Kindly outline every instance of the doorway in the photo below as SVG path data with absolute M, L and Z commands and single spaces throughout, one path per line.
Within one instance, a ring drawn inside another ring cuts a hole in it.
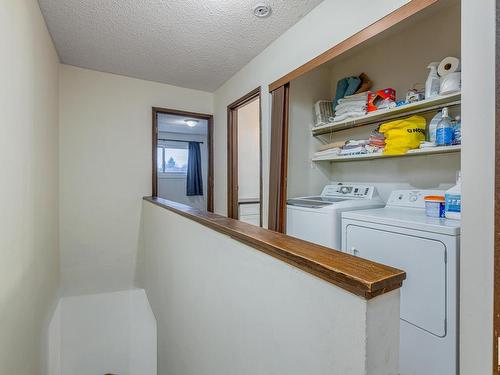
M 261 140 L 261 109 L 260 86 L 228 106 L 228 217 L 243 221 L 258 226 L 262 226 L 262 163 Z
M 153 112 L 152 143 L 152 196 L 161 198 L 184 204 L 213 213 L 213 116 L 211 115 L 154 107 Z

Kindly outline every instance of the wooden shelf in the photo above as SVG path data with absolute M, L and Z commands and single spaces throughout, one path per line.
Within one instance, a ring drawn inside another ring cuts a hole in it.
M 322 125 L 313 128 L 311 133 L 315 136 L 347 129 L 355 127 L 369 125 L 415 114 L 428 112 L 443 108 L 443 107 L 461 105 L 461 92 L 446 95 L 442 95 L 429 99 L 389 109 L 378 110 L 356 118 Z
M 385 155 L 382 153 L 362 154 L 354 155 L 342 156 L 331 154 L 330 155 L 326 154 L 321 156 L 313 157 L 312 161 L 318 162 L 319 161 L 341 162 L 358 161 L 389 158 L 402 157 L 407 157 L 423 155 L 429 155 L 451 153 L 461 152 L 461 145 L 456 145 L 454 146 L 447 146 L 427 148 L 410 150 L 406 154 L 400 155 Z

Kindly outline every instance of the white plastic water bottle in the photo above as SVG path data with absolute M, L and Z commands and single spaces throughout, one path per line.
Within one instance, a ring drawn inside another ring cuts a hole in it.
M 442 120 L 438 123 L 436 131 L 436 142 L 437 146 L 448 146 L 452 145 L 453 141 L 453 134 L 454 130 L 448 113 L 448 109 L 446 106 L 442 111 Z

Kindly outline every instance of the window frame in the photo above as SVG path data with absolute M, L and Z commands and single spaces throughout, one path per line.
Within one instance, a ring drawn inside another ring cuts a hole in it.
M 166 150 L 169 149 L 186 150 L 188 155 L 188 149 L 187 145 L 188 141 L 184 141 L 178 140 L 180 141 L 164 142 L 158 142 L 157 146 L 157 156 L 160 151 L 158 150 L 161 149 L 162 157 L 161 156 L 162 164 L 162 168 L 158 168 L 158 178 L 176 178 L 183 179 L 187 178 L 187 163 L 185 171 L 166 171 Z M 175 147 L 174 143 L 179 143 L 179 147 Z M 183 145 L 186 144 L 186 146 Z M 186 156 L 189 157 L 189 155 Z

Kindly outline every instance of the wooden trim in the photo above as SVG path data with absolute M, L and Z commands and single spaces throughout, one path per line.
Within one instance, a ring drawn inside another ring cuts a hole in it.
M 338 251 L 249 224 L 237 220 L 206 212 L 184 205 L 159 198 L 145 197 L 144 200 L 194 221 L 265 253 L 359 296 L 369 299 L 399 288 L 406 277 L 406 272 L 345 253 Z
M 263 204 L 264 200 L 263 195 L 263 151 L 262 153 L 263 148 L 262 135 L 263 135 L 262 120 L 262 103 L 260 91 L 260 86 L 259 88 L 259 148 L 260 152 L 259 159 L 259 169 L 260 173 L 259 192 L 260 196 L 259 197 L 260 202 L 259 209 L 259 221 L 260 227 L 263 227 Z
M 238 219 L 238 164 L 238 121 L 237 110 L 228 108 L 227 135 L 227 190 L 227 201 L 228 217 L 235 219 Z
M 304 74 L 314 69 L 338 56 L 386 30 L 409 17 L 436 3 L 439 0 L 412 0 L 391 13 L 341 42 L 313 59 L 292 71 L 269 85 L 269 92 L 271 92 Z
M 157 113 L 158 113 L 153 107 L 152 116 L 152 125 L 153 123 L 152 130 L 152 196 L 158 196 L 158 177 L 157 158 L 158 132 Z
M 262 88 L 258 87 L 243 96 L 235 101 L 228 105 L 227 109 L 238 109 L 238 108 L 243 106 L 254 100 L 255 98 L 260 97 L 261 91 L 261 89 Z
M 262 188 L 263 184 L 262 169 L 262 123 L 260 86 L 227 106 L 227 207 L 228 217 L 235 219 L 239 219 L 238 188 L 238 119 L 237 110 L 254 100 L 258 97 L 259 103 L 259 157 L 260 179 L 259 183 L 260 187 L 260 226 L 262 226 Z
M 152 196 L 156 197 L 158 193 L 157 155 L 157 139 L 158 129 L 157 116 L 159 113 L 166 114 L 190 117 L 207 121 L 207 142 L 208 156 L 207 191 L 207 211 L 213 212 L 214 208 L 214 167 L 213 144 L 213 115 L 187 111 L 157 107 L 153 107 L 152 110 Z
M 492 368 L 493 375 L 500 375 L 499 341 L 500 335 L 500 49 L 497 47 L 500 46 L 500 0 L 496 0 L 496 45 L 495 68 L 496 72 L 495 85 L 495 173 L 495 212 L 494 262 L 493 309 L 493 363 Z
M 286 229 L 286 210 L 288 158 L 288 127 L 289 85 L 287 84 L 272 92 L 271 125 L 270 167 L 269 186 L 269 207 L 268 228 L 278 232 L 284 233 Z
M 191 117 L 198 119 L 208 120 L 213 119 L 213 115 L 211 114 L 207 114 L 187 111 L 174 109 L 159 107 L 154 107 L 152 108 L 154 112 L 159 113 L 167 114 L 180 116 Z
M 208 126 L 207 138 L 208 156 L 208 164 L 207 197 L 207 212 L 214 212 L 214 123 L 213 116 L 209 117 L 207 126 Z

